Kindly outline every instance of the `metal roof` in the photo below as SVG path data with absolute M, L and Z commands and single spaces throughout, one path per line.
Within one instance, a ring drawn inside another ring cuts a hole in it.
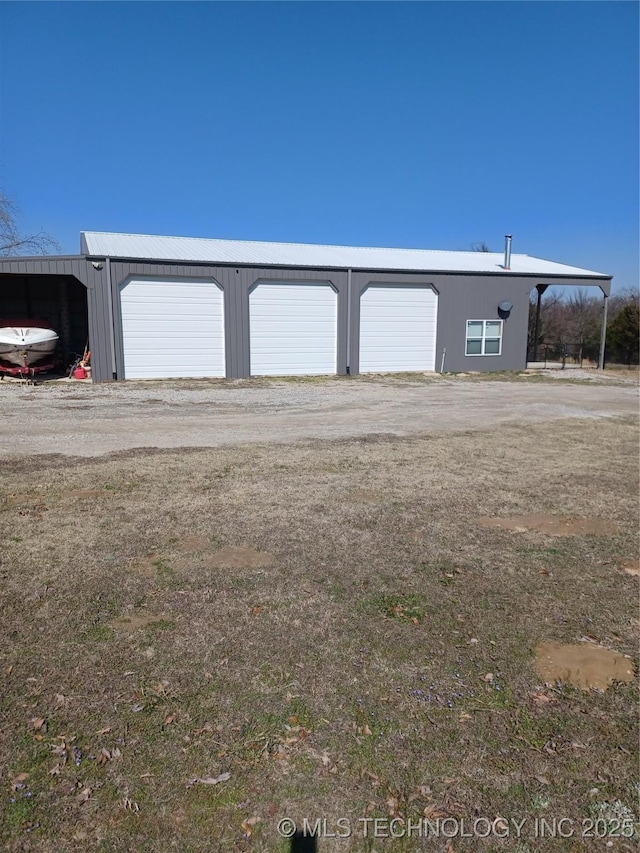
M 541 259 L 524 254 L 512 254 L 510 271 L 503 270 L 504 254 L 497 253 L 365 247 L 232 240 L 99 232 L 81 232 L 82 249 L 88 256 L 182 262 L 267 266 L 410 271 L 530 274 L 545 276 L 588 277 L 610 278 L 606 274 Z

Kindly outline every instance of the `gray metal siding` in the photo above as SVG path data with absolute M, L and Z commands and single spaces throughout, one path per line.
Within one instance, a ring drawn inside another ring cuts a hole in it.
M 535 285 L 531 279 L 512 277 L 505 279 L 490 277 L 460 276 L 443 276 L 436 283 L 440 296 L 439 302 L 436 359 L 436 368 L 440 370 L 445 347 L 444 372 L 519 370 L 526 368 L 529 292 Z M 469 356 L 465 354 L 467 320 L 499 320 L 498 303 L 509 300 L 514 307 L 503 325 L 502 353 L 498 356 Z

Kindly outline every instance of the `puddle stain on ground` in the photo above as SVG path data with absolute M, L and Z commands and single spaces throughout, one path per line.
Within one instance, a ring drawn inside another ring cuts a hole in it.
M 560 682 L 586 690 L 594 688 L 605 691 L 614 681 L 631 682 L 635 676 L 631 660 L 620 653 L 597 645 L 583 644 L 541 643 L 536 648 L 536 669 L 539 675 L 547 683 L 552 684 Z
M 182 551 L 191 552 L 198 552 L 209 551 L 216 546 L 207 537 L 196 535 L 189 535 L 181 539 L 178 546 Z
M 531 531 L 535 531 L 553 536 L 593 535 L 601 536 L 614 535 L 617 531 L 616 525 L 612 522 L 607 520 L 592 518 L 566 517 L 541 514 L 504 517 L 481 517 L 476 520 L 480 526 L 493 529 L 503 529 L 521 533 Z
M 630 575 L 636 576 L 640 576 L 640 560 L 629 559 L 620 562 L 621 567 L 624 571 Z
M 156 614 L 146 613 L 139 613 L 117 618 L 110 623 L 111 627 L 124 630 L 133 630 L 162 622 L 168 622 L 166 618 Z
M 182 557 L 171 558 L 171 570 L 188 571 L 197 568 L 215 569 L 220 568 L 258 568 L 270 566 L 274 563 L 275 558 L 273 554 L 242 546 L 229 546 L 216 550 L 216 545 L 204 537 L 198 536 L 192 536 L 183 538 L 179 545 L 180 549 L 188 554 Z M 157 578 L 164 568 L 164 560 L 158 553 L 152 553 L 131 563 L 130 569 L 136 573 L 149 578 Z
M 227 546 L 206 556 L 204 562 L 207 568 L 256 568 L 265 567 L 273 564 L 274 560 L 274 556 L 267 552 L 261 552 L 249 547 L 237 546 Z

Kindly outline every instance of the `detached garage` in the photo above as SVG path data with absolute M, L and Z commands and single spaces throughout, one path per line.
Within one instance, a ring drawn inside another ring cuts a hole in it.
M 59 364 L 64 364 L 89 343 L 93 381 L 181 378 L 317 375 L 399 372 L 520 370 L 525 369 L 530 295 L 552 285 L 599 287 L 604 295 L 603 330 L 612 277 L 597 272 L 512 252 L 508 242 L 504 253 L 462 252 L 226 240 L 95 232 L 81 232 L 81 254 L 67 257 L 0 258 L 0 318 L 6 323 L 47 318 L 60 340 Z

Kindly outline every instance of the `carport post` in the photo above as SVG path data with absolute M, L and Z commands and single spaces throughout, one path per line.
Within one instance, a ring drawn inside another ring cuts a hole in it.
M 536 286 L 537 294 L 537 301 L 534 336 L 533 362 L 537 362 L 539 333 L 541 309 L 541 303 L 542 295 L 549 285 L 543 284 L 539 284 Z
M 598 368 L 603 371 L 604 369 L 607 324 L 608 302 L 608 298 L 607 294 L 604 294 L 603 305 L 600 346 Z

